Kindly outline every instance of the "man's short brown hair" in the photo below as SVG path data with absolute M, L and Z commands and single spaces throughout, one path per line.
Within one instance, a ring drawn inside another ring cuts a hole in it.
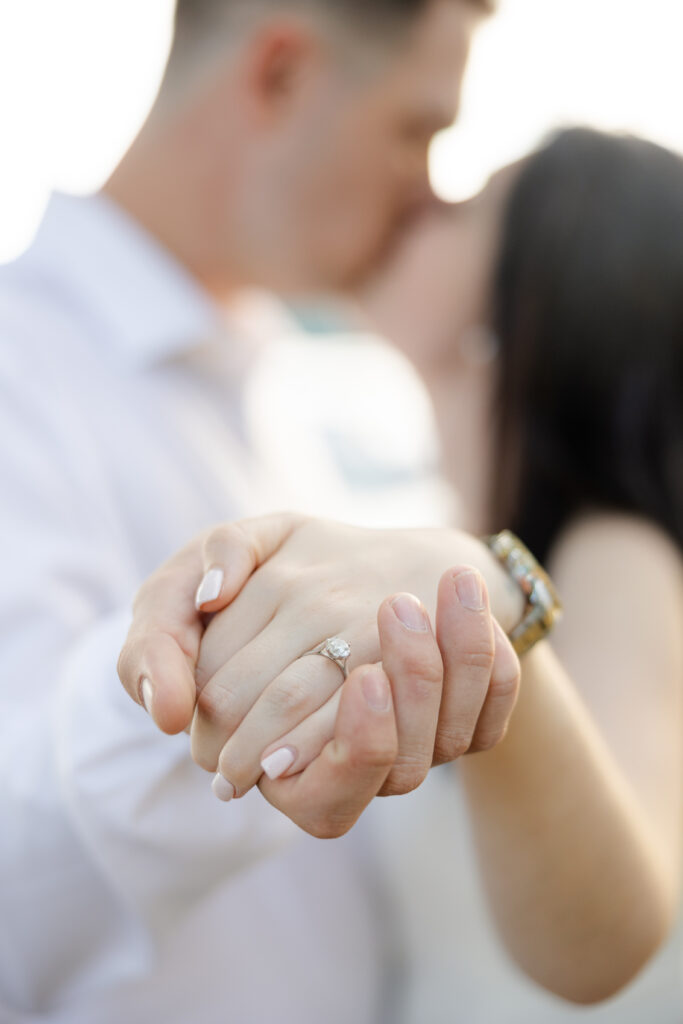
M 318 9 L 326 15 L 346 20 L 350 18 L 362 25 L 380 25 L 403 20 L 408 21 L 418 15 L 432 0 L 290 0 L 289 4 L 280 0 L 260 0 L 260 6 L 284 7 Z M 196 34 L 214 29 L 230 13 L 231 7 L 235 12 L 241 7 L 257 6 L 253 0 L 177 0 L 176 11 L 176 31 Z M 494 9 L 496 0 L 459 0 L 489 13 Z
M 356 39 L 377 39 L 390 43 L 396 31 L 410 25 L 434 0 L 176 0 L 174 43 L 171 52 L 163 94 L 172 93 L 175 83 L 181 86 L 189 75 L 201 73 L 213 53 L 221 52 L 227 40 L 239 40 L 240 32 L 260 17 L 270 13 L 299 12 L 316 16 L 332 26 L 339 25 L 344 31 L 344 36 L 354 46 Z M 498 0 L 452 0 L 488 14 L 494 10 Z

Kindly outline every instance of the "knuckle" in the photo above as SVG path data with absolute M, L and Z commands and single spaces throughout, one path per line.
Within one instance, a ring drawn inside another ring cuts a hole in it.
M 378 741 L 370 745 L 360 754 L 355 756 L 352 760 L 356 762 L 356 767 L 376 770 L 388 768 L 394 764 L 397 754 L 397 745 L 388 740 L 384 741 Z
M 332 759 L 337 768 L 341 768 L 358 778 L 366 776 L 368 772 L 375 775 L 379 772 L 388 772 L 395 762 L 398 755 L 398 742 L 395 735 L 392 737 L 378 737 L 364 742 L 362 746 L 356 749 L 343 742 L 336 741 L 326 749 L 327 756 Z
M 474 753 L 490 751 L 500 744 L 506 733 L 507 729 L 498 729 L 494 730 L 485 730 L 476 734 L 470 748 L 470 753 Z
M 354 603 L 347 587 L 344 583 L 326 578 L 321 578 L 319 566 L 297 569 L 290 582 L 288 593 L 293 603 L 293 614 L 297 616 L 306 615 L 310 620 L 313 615 L 325 635 L 329 635 L 330 623 L 354 621 L 358 615 L 358 603 Z
M 197 709 L 200 716 L 210 724 L 219 724 L 226 732 L 226 738 L 234 732 L 241 718 L 238 700 L 236 694 L 228 688 L 220 685 L 207 685 L 197 697 Z
M 280 601 L 288 600 L 292 598 L 302 584 L 302 580 L 282 561 L 273 559 L 260 568 L 259 573 L 264 592 L 277 596 Z
M 359 600 L 354 601 L 354 597 L 350 592 L 348 582 L 344 579 L 333 579 L 329 580 L 316 580 L 316 603 L 326 610 L 332 610 L 343 620 L 350 619 L 359 611 Z
M 439 661 L 424 662 L 416 674 L 416 681 L 417 695 L 427 698 L 433 697 L 434 691 L 440 688 L 443 684 L 443 664 Z
M 289 675 L 286 680 L 270 686 L 265 696 L 270 712 L 277 716 L 289 716 L 306 711 L 310 697 L 310 684 L 303 676 Z
M 460 730 L 452 733 L 442 733 L 437 739 L 435 746 L 435 759 L 438 764 L 443 764 L 450 763 L 462 757 L 469 751 L 472 741 L 472 737 L 470 733 L 466 733 Z
M 492 645 L 481 646 L 468 649 L 462 652 L 461 657 L 461 664 L 467 669 L 479 673 L 491 673 L 493 668 L 494 658 L 494 650 Z
M 489 693 L 492 698 L 501 701 L 508 701 L 512 702 L 516 699 L 519 692 L 521 680 L 521 671 L 518 664 L 516 669 L 499 676 L 494 676 L 491 680 L 489 689 Z
M 399 763 L 394 766 L 386 780 L 381 792 L 383 796 L 392 796 L 405 795 L 418 789 L 425 782 L 428 772 L 428 766 L 421 764 Z
M 394 778 L 392 773 L 388 777 L 379 793 L 380 796 L 389 798 L 404 795 L 411 791 L 404 788 L 401 783 Z
M 414 696 L 419 699 L 434 697 L 434 690 L 443 684 L 443 666 L 440 659 L 419 657 L 418 653 L 412 653 L 403 657 L 400 664 L 400 673 L 408 678 Z
M 339 749 L 334 758 L 338 767 L 343 767 L 357 777 L 361 777 L 370 773 L 375 774 L 389 770 L 395 761 L 398 752 L 396 743 L 388 739 L 384 740 L 380 739 L 366 745 L 360 750 L 354 751 L 349 749 L 346 745 Z

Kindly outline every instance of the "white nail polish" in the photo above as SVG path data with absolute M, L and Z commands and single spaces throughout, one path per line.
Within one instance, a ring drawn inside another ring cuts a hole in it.
M 216 797 L 223 802 L 230 802 L 235 796 L 235 789 L 233 785 L 218 772 L 214 778 L 212 784 L 212 789 Z
M 222 588 L 224 577 L 224 572 L 220 569 L 211 569 L 205 575 L 197 591 L 195 601 L 196 607 L 199 611 L 204 605 L 217 599 L 220 594 Z
M 278 779 L 293 765 L 297 755 L 293 748 L 285 747 L 276 751 L 261 761 L 261 766 L 266 775 L 272 780 Z
M 148 714 L 152 715 L 152 708 L 153 696 L 154 696 L 152 684 L 148 677 L 144 677 L 141 682 L 140 689 L 140 693 L 143 704 Z

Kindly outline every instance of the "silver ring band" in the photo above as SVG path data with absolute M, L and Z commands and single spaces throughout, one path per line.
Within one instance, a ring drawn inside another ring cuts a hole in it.
M 327 639 L 311 650 L 305 653 L 302 657 L 314 655 L 321 655 L 336 664 L 341 670 L 345 681 L 348 676 L 346 665 L 351 653 L 351 648 L 348 642 L 342 638 L 336 636 Z

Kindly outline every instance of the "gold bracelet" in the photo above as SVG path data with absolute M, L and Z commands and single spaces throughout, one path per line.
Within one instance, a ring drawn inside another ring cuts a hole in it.
M 484 538 L 485 542 L 523 592 L 527 602 L 524 619 L 509 635 L 516 653 L 520 656 L 526 653 L 538 642 L 547 636 L 561 617 L 563 609 L 559 595 L 550 577 L 523 543 L 511 532 L 506 530 L 496 535 Z

